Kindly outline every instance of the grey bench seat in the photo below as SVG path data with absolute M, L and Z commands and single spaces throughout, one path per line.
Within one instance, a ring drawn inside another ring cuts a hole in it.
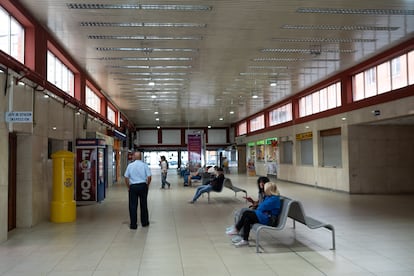
M 225 187 L 233 191 L 234 191 L 236 197 L 238 192 L 241 192 L 245 194 L 245 197 L 247 197 L 247 191 L 243 189 L 233 185 L 231 179 L 227 178 L 225 178 L 223 185 Z
M 238 192 L 242 192 L 245 193 L 246 198 L 247 196 L 247 191 L 238 187 L 232 185 L 231 179 L 227 178 L 225 178 L 223 184 L 222 188 L 225 187 L 235 192 L 235 195 L 236 197 Z M 219 191 L 213 191 L 208 192 L 208 202 L 210 202 L 210 194 L 211 192 L 215 192 L 218 193 L 222 191 L 222 189 Z
M 281 210 L 278 218 L 278 222 L 276 226 L 270 226 L 257 223 L 252 226 L 252 229 L 255 234 L 256 246 L 256 252 L 259 253 L 260 239 L 260 235 L 263 230 L 269 230 L 274 231 L 282 230 L 285 226 L 288 218 L 293 219 L 293 229 L 297 228 L 295 222 L 297 221 L 305 225 L 311 229 L 315 229 L 323 227 L 331 231 L 332 235 L 332 250 L 335 250 L 335 230 L 333 225 L 318 220 L 312 217 L 306 216 L 304 209 L 300 201 L 295 200 L 285 197 L 281 197 Z

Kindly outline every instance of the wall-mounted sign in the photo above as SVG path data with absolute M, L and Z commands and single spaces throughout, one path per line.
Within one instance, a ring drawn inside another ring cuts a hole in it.
M 33 119 L 33 113 L 28 111 L 23 111 L 19 112 L 5 112 L 5 121 L 9 123 L 32 123 Z
M 312 132 L 308 132 L 304 133 L 296 134 L 296 140 L 301 140 L 312 139 L 313 135 Z
M 257 145 L 264 145 L 265 144 L 265 140 L 259 140 L 261 141 L 257 141 L 256 144 Z

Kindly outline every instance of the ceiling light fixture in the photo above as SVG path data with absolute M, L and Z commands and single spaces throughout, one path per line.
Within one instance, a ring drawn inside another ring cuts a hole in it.
M 136 51 L 147 52 L 151 51 L 158 52 L 197 52 L 198 50 L 199 49 L 187 48 L 150 48 L 132 47 L 97 47 L 96 50 L 101 51 Z
M 345 15 L 352 14 L 375 15 L 414 15 L 414 10 L 391 9 L 361 9 L 339 8 L 319 8 L 315 7 L 313 8 L 307 7 L 303 7 L 305 8 L 298 8 L 295 12 L 302 13 L 315 13 L 332 14 L 336 14 Z
M 179 37 L 179 36 L 175 37 L 171 36 L 147 36 L 143 35 L 129 36 L 118 36 L 98 35 L 89 35 L 88 38 L 90 39 L 111 40 L 202 40 L 202 36 L 183 36 Z
M 123 23 L 111 22 L 81 22 L 79 26 L 86 27 L 139 27 L 154 27 L 161 28 L 159 27 L 174 28 L 181 28 L 185 27 L 194 28 L 206 28 L 208 24 L 196 23 L 174 23 L 144 22 L 127 22 Z
M 337 25 L 294 25 L 286 24 L 281 27 L 282 29 L 299 30 L 330 30 L 337 31 L 335 30 L 346 31 L 394 31 L 399 29 L 399 27 L 383 26 L 358 25 L 339 26 Z
M 366 42 L 374 42 L 378 40 L 376 39 L 363 39 L 355 38 L 357 39 L 349 38 L 272 38 L 272 40 L 280 42 L 301 43 L 346 43 L 361 42 L 365 43 Z
M 158 10 L 179 11 L 211 11 L 213 6 L 197 5 L 185 5 L 151 4 L 100 4 L 78 3 L 68 3 L 67 6 L 70 9 L 92 9 L 96 10 L 103 9 L 122 9 L 145 10 Z

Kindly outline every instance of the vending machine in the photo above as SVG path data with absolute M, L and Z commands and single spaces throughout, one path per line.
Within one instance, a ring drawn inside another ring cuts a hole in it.
M 85 203 L 100 202 L 104 200 L 106 195 L 107 179 L 107 171 L 106 148 L 105 141 L 101 139 L 76 139 L 76 186 L 75 188 L 76 202 L 80 204 Z

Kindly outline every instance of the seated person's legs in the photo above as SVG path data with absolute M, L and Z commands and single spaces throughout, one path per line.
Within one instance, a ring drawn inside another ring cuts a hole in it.
M 197 187 L 196 192 L 191 202 L 193 203 L 204 193 L 208 192 L 212 190 L 212 186 L 210 185 L 204 185 Z

